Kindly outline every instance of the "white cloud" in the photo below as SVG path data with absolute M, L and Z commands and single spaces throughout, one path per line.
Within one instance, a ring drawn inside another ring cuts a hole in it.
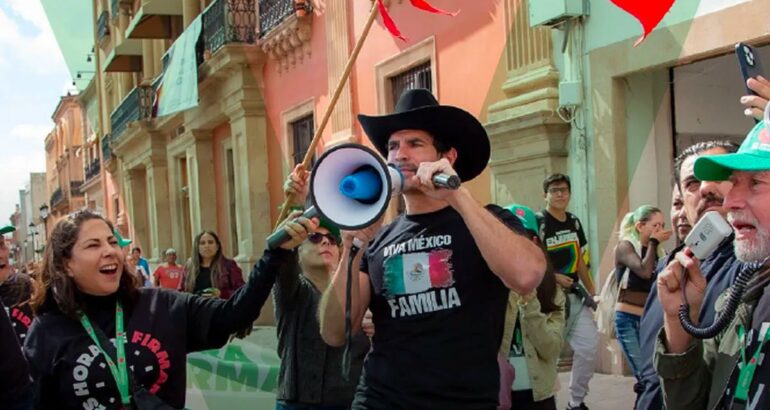
M 39 30 L 33 34 L 25 34 L 16 20 L 7 14 L 4 10 L 0 8 L 0 64 L 7 66 L 14 61 L 14 69 L 30 69 L 38 73 L 53 73 L 65 70 L 66 66 L 62 55 L 47 19 L 41 8 L 40 15 L 35 11 L 18 12 L 26 21 L 27 17 L 37 19 L 33 22 L 29 21 Z M 36 3 L 40 7 L 39 3 L 28 0 L 24 0 L 25 3 Z
M 43 30 L 48 26 L 47 21 L 47 17 L 40 1 L 41 0 L 5 0 L 12 11 L 18 16 L 37 27 L 38 29 Z
M 19 124 L 14 126 L 9 132 L 10 136 L 21 139 L 25 141 L 41 144 L 43 144 L 47 135 L 53 128 L 53 121 L 49 124 Z

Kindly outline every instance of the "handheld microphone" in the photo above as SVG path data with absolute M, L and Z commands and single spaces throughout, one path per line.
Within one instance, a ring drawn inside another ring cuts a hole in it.
M 437 187 L 446 189 L 455 190 L 459 188 L 461 184 L 460 178 L 458 176 L 441 173 L 437 173 L 432 176 L 432 183 Z

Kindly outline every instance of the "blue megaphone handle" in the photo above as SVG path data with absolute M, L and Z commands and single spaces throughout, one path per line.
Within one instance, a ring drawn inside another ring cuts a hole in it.
M 376 201 L 379 198 L 383 188 L 379 174 L 372 166 L 366 166 L 359 169 L 342 179 L 339 185 L 340 192 L 347 197 L 364 203 Z

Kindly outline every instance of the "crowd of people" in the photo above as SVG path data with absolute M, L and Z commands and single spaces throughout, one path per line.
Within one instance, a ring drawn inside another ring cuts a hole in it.
M 233 337 L 247 335 L 268 297 L 273 297 L 280 362 L 276 408 L 284 410 L 337 409 L 556 409 L 557 363 L 565 344 L 573 353 L 567 410 L 583 410 L 596 364 L 598 332 L 594 311 L 597 295 L 589 264 L 587 236 L 579 218 L 568 211 L 572 190 L 570 176 L 553 173 L 543 181 L 544 209 L 538 212 L 519 204 L 481 206 L 466 188 L 444 189 L 433 185 L 433 175 L 440 172 L 469 182 L 483 171 L 490 157 L 490 142 L 482 123 L 463 109 L 440 104 L 427 89 L 406 90 L 391 115 L 358 117 L 374 148 L 402 173 L 405 211 L 385 225 L 381 221 L 357 231 L 342 231 L 327 219 L 302 217 L 308 194 L 309 172 L 297 166 L 283 186 L 293 210 L 279 226 L 291 238 L 274 249 L 267 249 L 245 279 L 237 263 L 225 256 L 217 233 L 203 230 L 194 239 L 192 257 L 180 266 L 175 249 L 166 249 L 163 262 L 152 272 L 139 246 L 124 254 L 127 243 L 103 216 L 88 210 L 78 211 L 55 224 L 40 265 L 23 274 L 11 267 L 3 234 L 13 228 L 0 228 L 0 341 L 5 353 L 0 365 L 0 401 L 4 408 L 141 409 L 181 409 L 185 404 L 187 353 L 221 347 Z M 770 304 L 765 291 L 770 279 L 770 133 L 764 122 L 757 123 L 740 147 L 726 141 L 701 142 L 686 149 L 675 159 L 670 229 L 659 206 L 644 205 L 630 211 L 619 225 L 612 278 L 617 285 L 611 298 L 614 332 L 635 379 L 636 409 L 705 409 L 770 408 L 765 385 L 770 379 L 770 366 L 763 363 L 770 326 Z M 683 240 L 708 210 L 726 217 L 734 231 L 713 253 L 699 262 Z M 692 321 L 702 326 L 713 324 L 731 302 L 738 305 L 737 313 L 714 339 L 694 339 L 680 322 L 679 306 L 689 302 Z M 742 296 L 731 286 L 746 268 L 756 269 Z M 762 115 L 767 99 L 746 99 L 747 115 Z M 761 95 L 770 96 L 770 84 L 763 79 L 748 81 Z M 663 245 L 673 236 L 677 246 L 667 254 Z

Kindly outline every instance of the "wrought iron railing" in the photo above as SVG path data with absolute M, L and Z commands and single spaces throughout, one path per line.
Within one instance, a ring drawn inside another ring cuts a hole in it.
M 134 121 L 150 119 L 152 114 L 152 110 L 153 90 L 151 86 L 143 85 L 139 85 L 130 91 L 128 94 L 113 112 L 110 117 L 111 125 L 111 134 L 113 142 L 119 140 L 129 123 Z
M 98 158 L 92 160 L 91 163 L 86 166 L 85 171 L 85 181 L 88 181 L 95 177 L 100 175 L 101 168 L 101 164 Z
M 109 18 L 109 14 L 107 10 L 104 10 L 100 15 L 97 22 L 97 31 L 98 41 L 102 41 L 106 36 L 110 35 Z
M 105 161 L 105 162 L 111 160 L 112 154 L 111 148 L 110 146 L 111 134 L 106 134 L 101 138 L 102 160 Z
M 257 17 L 256 8 L 256 2 L 252 0 L 216 0 L 204 13 L 202 19 L 202 49 L 213 54 L 226 44 L 233 43 L 244 43 L 253 44 L 256 40 Z
M 260 12 L 259 23 L 260 27 L 259 32 L 259 38 L 263 37 L 274 28 L 279 25 L 282 21 L 295 12 L 295 0 L 259 0 L 259 8 Z M 304 2 L 307 13 L 311 11 L 310 1 L 307 0 Z
M 83 185 L 83 181 L 70 181 L 70 187 L 69 185 L 70 193 L 70 197 L 77 196 L 81 196 L 84 194 L 81 190 L 81 186 Z
M 52 207 L 53 207 L 60 203 L 64 199 L 64 195 L 62 190 L 60 187 L 55 190 L 51 196 L 50 201 Z

